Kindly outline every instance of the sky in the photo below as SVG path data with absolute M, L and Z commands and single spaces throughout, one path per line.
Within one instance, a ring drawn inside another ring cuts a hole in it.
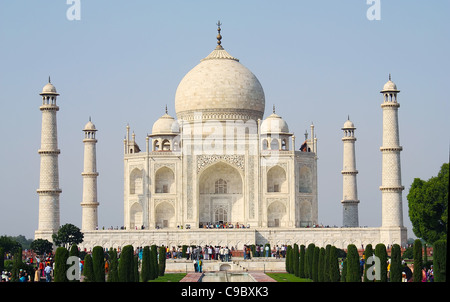
M 368 0 L 267 1 L 263 0 L 223 1 L 65 0 L 0 0 L 0 101 L 3 114 L 0 123 L 3 137 L 0 150 L 0 235 L 33 237 L 38 224 L 39 155 L 41 118 L 39 93 L 50 77 L 59 94 L 58 131 L 60 188 L 60 222 L 81 226 L 83 151 L 83 128 L 90 117 L 98 129 L 97 160 L 98 171 L 99 227 L 123 226 L 123 139 L 129 124 L 141 149 L 145 149 L 145 137 L 167 106 L 170 115 L 175 116 L 174 103 L 176 88 L 183 77 L 216 47 L 217 20 L 222 22 L 222 46 L 255 74 L 263 86 L 266 99 L 265 117 L 271 114 L 275 104 L 277 114 L 287 121 L 290 130 L 300 139 L 313 122 L 318 141 L 319 224 L 340 226 L 342 222 L 342 126 L 349 116 L 356 126 L 356 156 L 360 225 L 374 227 L 381 226 L 381 186 L 382 98 L 380 92 L 390 73 L 400 92 L 398 96 L 402 174 L 404 222 L 410 239 L 415 237 L 408 215 L 407 195 L 414 178 L 428 179 L 437 174 L 442 164 L 449 161 L 449 103 L 450 37 L 450 1 Z M 296 150 L 302 143 L 296 139 Z

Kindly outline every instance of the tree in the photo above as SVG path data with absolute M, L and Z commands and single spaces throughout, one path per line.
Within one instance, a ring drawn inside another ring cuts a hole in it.
M 325 272 L 328 272 L 328 267 L 327 269 L 325 265 L 326 263 L 325 248 L 321 247 L 319 252 L 318 267 L 318 282 L 325 282 L 325 276 L 324 278 Z
M 319 264 L 318 265 L 319 260 L 320 248 L 317 246 L 314 247 L 313 255 L 312 274 L 312 278 L 314 282 L 318 282 L 318 278 Z
M 291 263 L 293 270 L 293 274 L 298 277 L 299 277 L 299 248 L 297 243 L 295 243 L 293 247 L 292 256 L 292 261 L 291 259 L 292 265 Z
M 152 245 L 150 249 L 150 279 L 153 280 L 157 278 L 158 278 L 159 273 L 158 256 L 157 251 L 157 247 L 156 245 Z
M 53 251 L 53 244 L 47 240 L 45 239 L 37 239 L 31 242 L 30 248 L 36 252 L 36 254 L 40 255 L 44 255 L 45 253 L 49 253 Z
M 286 252 L 285 265 L 285 269 L 287 273 L 291 273 L 292 274 L 292 255 L 291 256 L 292 248 L 290 244 L 288 247 L 287 245 Z
M 301 278 L 305 278 L 305 245 L 301 245 L 300 247 L 299 260 L 299 277 Z
M 446 267 L 447 245 L 447 241 L 445 240 L 439 240 L 434 243 L 433 250 L 433 261 L 434 281 L 437 282 L 446 282 Z
M 437 176 L 430 178 L 427 182 L 415 177 L 407 196 L 409 211 L 409 216 L 413 227 L 413 231 L 416 236 L 423 239 L 427 242 L 431 244 L 440 239 L 446 239 L 447 234 L 448 212 L 449 171 L 449 164 L 445 162 L 442 166 Z
M 119 266 L 118 268 L 119 282 L 133 282 L 134 280 L 134 271 L 133 269 L 134 265 L 133 246 L 131 245 L 127 245 L 122 248 L 122 250 L 120 256 Z
M 165 272 L 166 264 L 166 250 L 164 246 L 161 246 L 159 249 L 158 259 L 159 261 L 159 276 L 164 276 Z
M 338 258 L 338 251 L 336 247 L 331 245 L 329 255 L 330 253 L 329 260 L 329 274 L 330 278 L 329 281 L 332 282 L 338 282 L 340 279 L 340 274 Z
M 386 247 L 384 244 L 380 243 L 375 246 L 375 257 L 376 255 L 379 259 L 380 263 L 380 280 L 378 280 L 376 281 L 387 282 L 387 254 Z
M 364 253 L 364 261 L 365 261 L 363 278 L 364 282 L 368 282 L 372 280 L 369 280 L 368 275 L 367 273 L 369 269 L 374 263 L 373 261 L 369 263 L 368 262 L 369 257 L 372 257 L 374 254 L 374 252 L 371 244 L 367 244 Z
M 314 251 L 315 245 L 312 243 L 310 243 L 307 248 L 306 250 L 305 261 L 305 277 L 308 278 L 312 279 L 312 273 L 313 261 Z
M 414 241 L 413 249 L 414 255 L 414 260 L 413 281 L 416 282 L 421 282 L 422 280 L 422 268 L 423 264 L 422 255 L 422 244 L 419 238 Z
M 141 281 L 144 282 L 148 282 L 150 279 L 151 278 L 150 273 L 150 248 L 149 246 L 145 246 L 143 249 L 142 259 L 141 268 Z
M 79 244 L 83 242 L 84 235 L 80 230 L 79 228 L 72 224 L 66 224 L 62 226 L 61 227 L 57 233 L 52 235 L 52 237 L 53 241 L 56 246 L 63 246 L 67 248 L 72 245 L 75 244 Z
M 402 280 L 401 250 L 400 246 L 398 244 L 394 244 L 391 249 L 391 255 L 390 276 L 390 282 L 401 282 Z
M 331 246 L 329 243 L 325 248 L 324 262 L 323 267 L 323 282 L 329 282 L 331 281 L 330 272 L 331 274 L 330 267 L 330 258 Z
M 22 249 L 22 247 L 20 243 L 7 236 L 0 236 L 0 247 L 3 247 L 4 253 L 6 253 L 11 252 L 9 253 L 14 254 L 20 249 Z
M 360 267 L 359 259 L 359 255 L 356 246 L 353 244 L 349 244 L 347 248 L 347 266 L 346 281 L 349 282 L 359 282 L 361 281 L 360 272 L 359 265 Z
M 118 270 L 118 265 L 117 250 L 112 248 L 108 251 L 109 256 L 110 266 L 110 267 L 107 279 L 107 282 L 117 282 L 119 281 Z
M 58 247 L 56 250 L 55 255 L 54 272 L 54 282 L 68 282 L 67 273 L 68 269 L 67 260 L 69 256 L 69 251 L 64 247 Z
M 84 259 L 84 263 L 83 274 L 84 277 L 83 282 L 94 282 L 95 280 L 94 274 L 93 263 L 91 254 L 87 254 Z
M 92 258 L 93 268 L 94 278 L 94 282 L 105 282 L 105 262 L 104 257 L 105 259 L 103 247 L 99 246 L 95 246 L 92 251 Z

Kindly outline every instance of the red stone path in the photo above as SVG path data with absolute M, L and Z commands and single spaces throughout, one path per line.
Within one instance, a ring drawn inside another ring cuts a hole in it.
M 249 272 L 256 282 L 276 282 L 276 281 L 262 272 Z M 189 273 L 179 282 L 198 282 L 202 275 L 202 273 Z

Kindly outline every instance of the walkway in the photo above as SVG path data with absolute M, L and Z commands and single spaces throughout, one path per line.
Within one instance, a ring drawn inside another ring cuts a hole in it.
M 262 272 L 249 272 L 250 275 L 254 278 L 256 282 L 276 282 L 276 281 Z M 200 279 L 202 275 L 202 273 L 189 273 L 179 282 L 199 282 Z

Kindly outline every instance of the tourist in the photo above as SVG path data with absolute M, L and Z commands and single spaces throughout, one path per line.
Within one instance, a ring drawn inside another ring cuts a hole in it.
M 49 262 L 48 261 L 47 265 L 44 270 L 46 278 L 46 282 L 51 282 L 51 277 L 52 267 L 51 267 Z

